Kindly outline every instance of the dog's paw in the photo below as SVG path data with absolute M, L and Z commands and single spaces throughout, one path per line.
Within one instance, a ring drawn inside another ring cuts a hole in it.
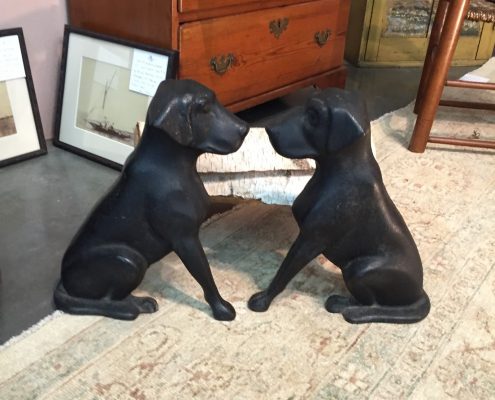
M 228 302 L 222 299 L 222 300 L 215 303 L 211 305 L 214 318 L 221 321 L 230 321 L 234 320 L 236 316 L 236 312 L 233 306 Z
M 271 303 L 272 299 L 267 293 L 266 291 L 262 291 L 255 294 L 249 299 L 248 304 L 249 309 L 256 312 L 262 312 L 267 311 Z
M 154 298 L 150 297 L 134 297 L 133 300 L 134 303 L 138 309 L 140 313 L 153 313 L 157 311 L 159 307 L 157 302 Z
M 347 308 L 354 305 L 357 305 L 357 302 L 350 298 L 338 295 L 330 295 L 326 301 L 325 306 L 326 310 L 331 313 L 341 313 Z

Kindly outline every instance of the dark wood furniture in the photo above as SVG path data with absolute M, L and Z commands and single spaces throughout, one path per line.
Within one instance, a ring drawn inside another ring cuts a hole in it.
M 428 142 L 433 143 L 495 149 L 495 141 L 475 139 L 464 139 L 430 136 L 432 125 L 439 105 L 455 107 L 495 110 L 494 104 L 453 101 L 440 101 L 444 86 L 448 86 L 462 88 L 495 90 L 495 83 L 481 83 L 447 79 L 447 75 L 458 40 L 463 23 L 465 19 L 487 22 L 495 22 L 495 5 L 486 1 L 476 0 L 471 2 L 467 0 L 440 0 L 438 6 L 429 44 L 415 106 L 415 111 L 417 115 L 417 119 L 409 146 L 409 150 L 420 153 L 424 152 Z
M 179 79 L 194 79 L 213 89 L 222 103 L 235 112 L 285 94 L 295 89 L 311 85 L 323 87 L 335 86 L 343 87 L 345 82 L 345 69 L 343 59 L 350 0 L 209 0 L 68 0 L 70 25 L 147 44 L 173 49 L 180 51 Z

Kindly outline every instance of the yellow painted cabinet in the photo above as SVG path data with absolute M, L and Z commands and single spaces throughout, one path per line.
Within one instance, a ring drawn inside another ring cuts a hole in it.
M 433 22 L 438 0 L 352 0 L 346 49 L 346 59 L 358 65 L 369 65 L 398 66 L 421 65 L 424 59 Z M 456 52 L 453 64 L 458 65 L 474 65 L 482 63 L 490 57 L 495 43 L 495 32 L 492 24 L 466 21 L 463 30 Z

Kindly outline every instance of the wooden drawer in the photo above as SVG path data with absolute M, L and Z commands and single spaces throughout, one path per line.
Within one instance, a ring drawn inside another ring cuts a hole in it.
M 181 13 L 205 11 L 210 11 L 217 8 L 239 6 L 251 6 L 259 8 L 263 8 L 272 6 L 276 6 L 299 2 L 302 0 L 211 0 L 207 1 L 203 0 L 178 0 L 178 9 Z M 311 0 L 304 0 L 309 1 Z
M 179 12 L 208 11 L 215 8 L 242 5 L 253 3 L 259 3 L 259 0 L 212 0 L 208 1 L 202 0 L 179 0 L 178 6 Z
M 213 89 L 222 103 L 228 105 L 333 69 L 342 65 L 345 40 L 345 34 L 349 2 L 342 0 L 321 0 L 295 5 L 183 24 L 180 27 L 179 38 L 180 60 L 180 78 L 194 79 Z M 283 21 L 287 21 L 286 29 L 281 32 L 278 38 L 270 29 L 270 21 Z M 211 64 L 215 57 L 219 70 L 223 61 L 232 59 L 231 67 L 221 74 L 214 71 Z M 320 46 L 315 39 L 315 33 L 328 31 L 331 32 L 326 43 Z

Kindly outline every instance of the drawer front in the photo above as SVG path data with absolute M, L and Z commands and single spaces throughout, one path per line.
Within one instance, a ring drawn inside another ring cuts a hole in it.
M 309 0 L 236 0 L 211 0 L 207 1 L 203 0 L 179 0 L 178 5 L 178 11 L 184 13 L 189 12 L 210 11 L 210 10 L 224 7 L 241 6 L 255 6 L 264 7 L 274 5 L 283 5 L 289 3 L 293 3 L 307 1 L 311 1 Z
M 302 4 L 265 10 L 181 25 L 179 42 L 180 52 L 180 78 L 194 79 L 213 89 L 222 103 L 226 105 L 272 90 L 308 77 L 324 72 L 342 65 L 349 4 L 348 0 L 323 0 Z

